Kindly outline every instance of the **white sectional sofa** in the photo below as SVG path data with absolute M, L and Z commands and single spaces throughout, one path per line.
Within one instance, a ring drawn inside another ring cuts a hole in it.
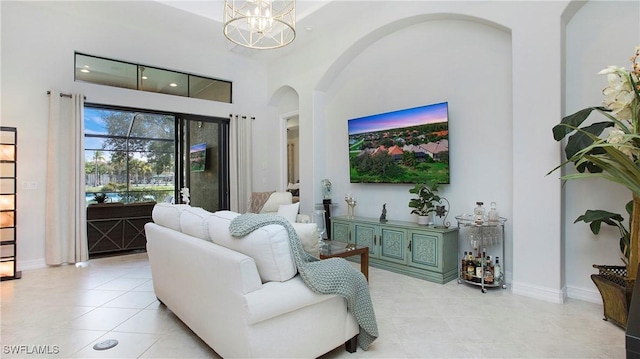
M 303 282 L 297 272 L 290 252 L 286 230 L 280 225 L 265 226 L 242 238 L 233 238 L 228 231 L 229 222 L 239 214 L 227 211 L 211 213 L 199 208 L 159 203 L 154 208 L 152 216 L 154 221 L 146 224 L 147 247 L 156 297 L 165 305 L 197 335 L 224 358 L 315 358 L 345 344 L 348 351 L 355 352 L 358 326 L 352 314 L 347 311 L 346 300 L 340 296 L 315 294 Z M 306 239 L 305 250 L 313 250 L 314 237 L 303 234 Z M 311 228 L 316 224 L 296 224 L 295 229 L 300 233 Z

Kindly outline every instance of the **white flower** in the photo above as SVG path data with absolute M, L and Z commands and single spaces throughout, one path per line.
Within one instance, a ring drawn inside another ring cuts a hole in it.
M 608 86 L 602 90 L 605 97 L 603 103 L 606 108 L 610 110 L 621 120 L 630 120 L 632 116 L 631 105 L 635 99 L 635 95 L 629 78 L 629 74 L 624 68 L 615 66 L 610 66 L 597 73 L 599 74 L 607 74 Z
M 635 156 L 636 158 L 640 155 L 640 151 L 634 147 L 632 143 L 629 143 L 629 137 L 621 130 L 617 128 L 611 129 L 607 138 L 605 142 L 612 144 L 615 148 L 619 150 L 633 160 Z
M 606 141 L 611 144 L 622 144 L 627 141 L 624 138 L 625 133 L 621 130 L 616 128 L 610 130 L 608 137 Z
M 604 74 L 608 74 L 621 73 L 626 73 L 625 69 L 626 68 L 613 65 L 611 65 L 597 73 L 600 75 Z

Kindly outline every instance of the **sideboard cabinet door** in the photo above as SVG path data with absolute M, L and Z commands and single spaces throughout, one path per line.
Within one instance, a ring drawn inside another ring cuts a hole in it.
M 346 243 L 350 243 L 350 238 L 351 226 L 352 226 L 350 222 L 332 220 L 331 236 L 331 240 Z
M 403 229 L 381 225 L 380 228 L 380 238 L 381 238 L 379 246 L 380 253 L 379 258 L 389 261 L 402 264 L 406 264 L 408 250 L 407 231 Z
M 379 257 L 378 243 L 379 233 L 379 229 L 376 225 L 359 223 L 354 223 L 353 226 L 354 239 L 354 243 L 358 246 L 365 246 L 369 247 L 369 256 L 375 258 Z
M 442 241 L 441 236 L 425 232 L 410 231 L 409 235 L 411 246 L 409 261 L 409 266 L 431 270 L 442 270 L 442 262 L 438 254 L 442 252 L 439 249 Z

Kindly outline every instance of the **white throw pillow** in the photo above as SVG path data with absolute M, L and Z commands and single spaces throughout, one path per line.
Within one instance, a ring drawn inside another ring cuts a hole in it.
M 293 203 L 295 204 L 284 205 L 280 205 L 277 212 L 277 215 L 282 217 L 284 218 L 291 223 L 296 223 L 296 219 L 299 209 L 299 203 Z
M 319 235 L 317 231 L 317 223 L 291 223 L 296 232 L 300 240 L 304 250 L 308 253 L 317 258 L 319 258 Z
M 273 192 L 262 208 L 261 213 L 275 213 L 278 211 L 279 205 L 284 204 L 292 204 L 292 194 L 289 192 Z

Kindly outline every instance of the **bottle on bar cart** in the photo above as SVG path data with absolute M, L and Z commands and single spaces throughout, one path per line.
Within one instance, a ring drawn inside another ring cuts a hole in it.
M 480 202 L 476 202 L 476 206 L 474 210 L 474 220 L 476 224 L 481 225 L 484 223 L 485 211 L 484 207 L 483 206 L 483 202 L 478 201 Z
M 494 272 L 493 272 L 495 280 L 499 280 L 502 274 L 501 269 L 501 267 L 499 261 L 499 257 L 496 257 L 494 267 Z
M 462 279 L 467 279 L 467 267 L 468 253 L 465 251 L 463 256 L 461 260 L 461 272 L 460 274 Z

